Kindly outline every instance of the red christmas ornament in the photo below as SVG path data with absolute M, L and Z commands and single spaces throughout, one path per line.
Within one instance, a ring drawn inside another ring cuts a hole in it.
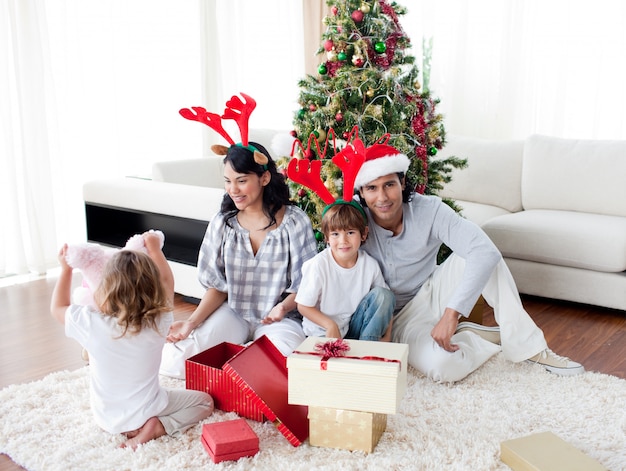
M 306 190 L 305 190 L 301 188 L 300 188 L 297 193 L 299 197 L 303 197 L 307 194 Z
M 314 104 L 310 104 L 309 106 L 309 110 L 311 111 L 315 111 L 316 110 L 316 106 Z
M 341 122 L 343 120 L 343 116 L 342 113 L 338 112 L 335 116 L 335 120 L 338 122 Z
M 352 20 L 356 23 L 358 23 L 362 22 L 364 17 L 364 13 L 360 10 L 356 10 L 352 12 L 351 15 Z
M 313 156 L 313 152 L 309 149 L 306 149 L 304 153 L 304 157 L 310 160 Z
M 357 67 L 359 67 L 359 68 L 363 66 L 365 62 L 364 63 L 364 59 L 360 58 L 356 58 L 353 60 L 353 64 Z
M 336 16 L 338 12 L 338 8 L 336 6 L 332 6 L 331 8 L 331 12 L 333 16 Z
M 324 43 L 324 48 L 326 51 L 330 51 L 333 49 L 334 45 L 333 41 L 329 39 L 327 39 Z
M 290 133 L 291 136 L 293 137 L 297 137 L 297 132 L 294 130 L 293 129 Z

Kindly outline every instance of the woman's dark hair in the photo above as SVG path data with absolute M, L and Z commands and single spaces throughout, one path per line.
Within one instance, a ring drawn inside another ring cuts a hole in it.
M 248 143 L 269 158 L 267 164 L 263 165 L 256 163 L 253 156 L 253 152 L 247 148 L 237 145 L 231 146 L 223 160 L 224 164 L 229 163 L 237 173 L 248 174 L 255 174 L 260 177 L 267 171 L 270 173 L 270 181 L 265 187 L 262 195 L 263 203 L 263 210 L 270 220 L 270 222 L 266 228 L 276 224 L 276 220 L 275 215 L 282 207 L 291 204 L 289 190 L 283 175 L 277 171 L 276 164 L 264 146 L 254 142 Z M 239 212 L 231 197 L 226 193 L 223 198 L 221 206 L 221 213 L 225 215 L 226 223 L 230 225 L 230 220 Z

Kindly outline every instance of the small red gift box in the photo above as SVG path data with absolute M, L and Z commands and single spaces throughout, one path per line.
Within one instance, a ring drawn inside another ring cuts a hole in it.
M 309 432 L 308 407 L 304 405 L 288 405 L 288 383 L 286 359 L 266 336 L 262 336 L 223 365 L 223 371 L 233 377 L 238 387 L 262 410 L 264 415 L 275 424 L 278 429 L 293 446 L 298 446 L 308 438 Z
M 264 419 L 263 412 L 243 390 L 235 384 L 235 380 L 223 371 L 223 365 L 238 353 L 244 350 L 245 346 L 224 342 L 191 357 L 186 362 L 186 388 L 206 392 L 212 396 L 217 409 L 228 412 L 236 412 L 239 416 L 262 422 Z
M 206 424 L 203 425 L 202 430 L 201 442 L 215 463 L 228 460 L 236 460 L 243 457 L 249 457 L 255 455 L 259 450 L 259 439 L 245 419 L 238 419 Z

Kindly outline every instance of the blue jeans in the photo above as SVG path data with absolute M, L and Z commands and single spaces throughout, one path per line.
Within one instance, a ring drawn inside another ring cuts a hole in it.
M 392 319 L 395 306 L 395 296 L 390 290 L 380 287 L 375 287 L 362 299 L 351 318 L 348 331 L 345 338 L 350 339 L 377 341 L 384 335 L 388 326 Z

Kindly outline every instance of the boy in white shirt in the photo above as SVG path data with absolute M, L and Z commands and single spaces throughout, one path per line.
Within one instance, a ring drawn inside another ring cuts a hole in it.
M 360 249 L 361 244 L 366 238 L 368 233 L 367 220 L 364 210 L 356 201 L 338 201 L 326 207 L 322 216 L 321 229 L 329 246 L 313 258 L 305 262 L 302 269 L 302 282 L 295 298 L 299 311 L 303 316 L 303 329 L 306 336 L 391 341 L 392 316 L 395 304 L 395 297 L 386 284 L 377 261 Z

